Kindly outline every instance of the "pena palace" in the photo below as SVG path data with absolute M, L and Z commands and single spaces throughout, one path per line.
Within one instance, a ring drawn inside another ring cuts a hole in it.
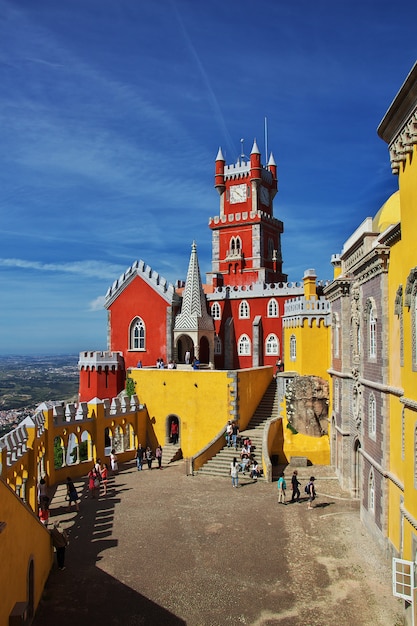
M 220 147 L 215 162 L 215 187 L 219 195 L 219 214 L 208 219 L 212 235 L 212 267 L 207 276 L 207 284 L 202 284 L 196 246 L 193 241 L 186 280 L 173 285 L 142 261 L 136 261 L 107 291 L 105 303 L 108 313 L 108 346 L 105 352 L 81 352 L 79 401 L 88 401 L 93 397 L 113 397 L 124 389 L 127 369 L 135 367 L 155 367 L 158 359 L 162 359 L 165 365 L 180 367 L 194 363 L 201 369 L 241 369 L 266 365 L 274 366 L 283 355 L 282 336 L 284 305 L 287 300 L 304 296 L 303 283 L 288 283 L 282 268 L 281 236 L 284 229 L 283 222 L 274 216 L 274 200 L 278 190 L 277 168 L 272 152 L 266 165 L 262 165 L 260 152 L 255 139 L 249 158 L 241 155 L 235 164 L 227 165 Z M 314 270 L 308 270 L 309 277 L 315 285 Z

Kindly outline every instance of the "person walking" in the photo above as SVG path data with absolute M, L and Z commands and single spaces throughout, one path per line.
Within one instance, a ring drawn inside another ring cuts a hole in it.
M 232 424 L 231 420 L 229 420 L 226 427 L 226 437 L 227 447 L 231 447 L 232 439 Z
M 136 460 L 137 470 L 140 471 L 142 470 L 142 466 L 143 462 L 144 451 L 140 443 L 139 442 L 136 452 Z
M 150 469 L 151 471 L 152 467 L 153 456 L 151 448 L 148 446 L 146 449 L 145 456 L 147 463 L 149 471 Z
M 237 463 L 236 457 L 234 457 L 233 460 L 230 465 L 230 473 L 232 481 L 232 487 L 238 487 L 238 475 L 239 467 Z
M 113 474 L 117 474 L 118 472 L 118 459 L 114 448 L 113 450 L 112 448 L 110 456 L 111 468 Z
M 233 422 L 232 425 L 232 444 L 234 448 L 235 446 L 235 450 L 237 450 L 237 439 L 239 434 L 239 430 L 238 426 L 236 422 Z
M 292 496 L 291 501 L 292 503 L 296 501 L 299 502 L 300 498 L 300 494 L 299 485 L 301 484 L 298 480 L 298 471 L 294 470 L 291 480 L 292 488 Z
M 56 551 L 58 568 L 61 570 L 65 570 L 65 554 L 66 548 L 69 543 L 68 536 L 64 528 L 62 531 L 58 522 L 56 522 L 53 527 L 50 531 L 53 546 Z
M 101 481 L 103 486 L 103 493 L 104 497 L 107 493 L 108 477 L 108 471 L 107 464 L 103 463 L 100 470 L 101 477 Z
M 66 498 L 68 502 L 68 506 L 67 510 L 69 511 L 71 508 L 72 503 L 76 504 L 75 505 L 76 510 L 79 511 L 79 506 L 78 502 L 79 498 L 76 489 L 72 480 L 70 476 L 67 476 L 66 482 L 67 494 Z
M 171 425 L 171 432 L 170 430 L 171 440 L 174 445 L 176 445 L 178 443 L 179 433 L 179 426 L 177 422 L 175 421 L 173 421 Z
M 286 499 L 286 483 L 285 479 L 284 472 L 282 472 L 278 480 L 277 487 L 278 485 L 278 503 L 286 504 L 285 497 Z
M 158 468 L 161 469 L 162 469 L 162 448 L 159 444 L 156 449 L 155 456 L 158 463 Z
M 312 504 L 314 500 L 316 497 L 315 484 L 314 486 L 315 477 L 311 476 L 308 484 L 306 487 L 306 491 L 309 497 L 308 510 L 310 510 L 314 508 Z

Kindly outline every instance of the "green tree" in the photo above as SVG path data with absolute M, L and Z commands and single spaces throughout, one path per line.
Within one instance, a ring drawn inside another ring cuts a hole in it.
M 135 394 L 135 386 L 136 384 L 134 380 L 129 377 L 128 376 L 126 380 L 125 391 L 129 398 L 133 395 Z

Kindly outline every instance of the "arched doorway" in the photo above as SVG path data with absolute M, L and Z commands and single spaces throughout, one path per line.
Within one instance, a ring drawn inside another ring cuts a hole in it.
M 210 361 L 210 351 L 209 342 L 207 338 L 208 337 L 203 336 L 200 340 L 199 351 L 199 357 L 200 363 L 208 364 Z
M 167 418 L 166 423 L 166 440 L 175 445 L 179 443 L 180 437 L 180 421 L 177 415 L 173 414 L 169 414 Z
M 189 336 L 185 335 L 181 335 L 177 342 L 177 357 L 179 363 L 186 363 L 186 356 L 189 352 L 189 363 L 192 363 L 194 356 L 194 347 L 193 342 Z

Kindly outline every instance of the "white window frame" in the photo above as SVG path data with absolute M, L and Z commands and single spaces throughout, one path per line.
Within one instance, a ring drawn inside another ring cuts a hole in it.
M 265 355 L 268 356 L 279 356 L 280 352 L 279 347 L 279 340 L 276 334 L 272 333 L 270 333 L 267 337 L 265 343 Z
M 377 350 L 377 335 L 376 320 L 373 307 L 371 307 L 369 311 L 368 327 L 369 329 L 369 358 L 374 359 L 376 358 Z
M 249 319 L 250 317 L 250 308 L 249 303 L 246 301 L 248 300 L 244 300 L 240 302 L 239 307 L 239 319 Z
M 211 306 L 211 315 L 214 320 L 221 320 L 221 307 L 219 303 L 218 302 L 214 302 Z
M 129 340 L 129 349 L 132 351 L 137 351 L 141 352 L 146 350 L 146 328 L 143 319 L 138 316 L 133 319 L 130 327 Z M 135 334 L 138 329 L 138 335 Z
M 297 357 L 296 340 L 296 339 L 295 335 L 291 335 L 290 338 L 289 342 L 290 348 L 290 361 L 295 361 Z
M 279 316 L 279 306 L 277 301 L 275 298 L 271 298 L 268 302 L 267 309 L 267 317 L 270 318 L 278 318 Z
M 244 334 L 242 335 L 241 335 L 238 341 L 238 355 L 241 356 L 251 356 L 251 342 L 249 337 L 245 334 Z

